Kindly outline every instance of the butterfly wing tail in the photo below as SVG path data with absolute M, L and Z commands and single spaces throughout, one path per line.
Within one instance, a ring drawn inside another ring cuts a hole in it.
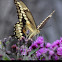
M 42 29 L 47 22 L 52 16 L 55 11 L 55 9 L 46 19 L 41 22 L 43 23 L 40 23 L 37 27 L 37 29 Z

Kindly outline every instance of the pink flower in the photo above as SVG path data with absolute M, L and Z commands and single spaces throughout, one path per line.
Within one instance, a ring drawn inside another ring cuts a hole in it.
M 53 42 L 51 46 L 52 48 L 59 47 L 60 43 L 60 40 L 57 40 Z
M 40 44 L 40 47 L 43 48 L 44 47 L 44 43 Z
M 40 56 L 41 54 L 45 53 L 50 49 L 44 48 L 42 48 L 37 51 L 36 52 L 36 56 Z
M 62 44 L 62 38 L 61 36 L 60 41 Z
M 62 47 L 59 47 L 57 50 L 57 54 L 60 55 L 62 55 Z
M 51 45 L 52 44 L 48 43 L 46 44 L 46 48 L 50 47 Z
M 39 45 L 43 43 L 44 41 L 43 37 L 39 36 L 36 41 L 36 44 Z
M 54 54 L 54 51 L 50 50 L 49 49 L 49 54 L 52 55 Z
M 35 43 L 33 44 L 28 48 L 32 50 L 33 49 L 39 48 L 37 47 L 39 46 Z

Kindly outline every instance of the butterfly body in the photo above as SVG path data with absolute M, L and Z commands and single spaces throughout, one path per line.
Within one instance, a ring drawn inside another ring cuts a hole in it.
M 40 29 L 39 31 L 40 27 L 42 30 L 42 28 L 46 23 L 48 18 L 49 20 L 50 17 L 51 16 L 52 16 L 52 15 L 54 12 L 51 14 L 50 13 L 50 16 L 47 17 L 42 23 L 39 24 L 41 25 L 36 26 L 34 19 L 31 13 L 25 4 L 21 1 L 17 2 L 19 1 L 15 0 L 14 1 L 16 5 L 18 16 L 18 20 L 20 21 L 16 23 L 14 27 L 15 29 L 14 30 L 15 36 L 19 39 L 21 39 L 23 36 L 26 37 L 28 36 L 28 38 L 31 38 L 36 35 L 40 33 Z M 29 31 L 28 35 L 27 36 L 27 31 Z

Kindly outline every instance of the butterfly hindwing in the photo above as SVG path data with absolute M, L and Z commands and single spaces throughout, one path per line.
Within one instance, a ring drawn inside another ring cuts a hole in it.
M 17 22 L 14 27 L 15 31 L 14 29 L 15 36 L 19 39 L 21 39 L 23 36 L 26 37 L 25 34 L 26 36 L 25 31 L 26 33 L 26 28 L 25 27 L 26 23 L 24 17 L 23 17 L 21 22 Z M 23 21 L 25 22 L 22 22 Z

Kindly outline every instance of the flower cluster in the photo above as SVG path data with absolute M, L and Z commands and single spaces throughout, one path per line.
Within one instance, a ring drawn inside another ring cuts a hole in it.
M 61 40 L 57 40 L 52 43 L 52 44 L 48 42 L 49 43 L 44 42 L 44 41 L 43 37 L 39 36 L 41 37 L 38 37 L 36 41 L 35 40 L 29 48 L 29 50 L 30 48 L 32 52 L 32 49 L 36 48 L 34 49 L 39 48 L 37 52 L 36 50 L 36 54 L 37 60 L 61 60 L 62 56 L 62 38 L 59 39 Z
M 61 60 L 62 58 L 62 38 L 59 39 L 61 40 L 57 40 L 52 43 L 46 42 L 45 42 L 43 37 L 41 36 L 40 36 L 34 41 L 31 39 L 27 39 L 24 37 L 20 40 L 16 40 L 16 43 L 15 40 L 11 37 L 7 38 L 9 39 L 5 38 L 4 39 L 2 42 L 0 39 L 0 48 L 2 52 L 3 50 L 5 54 L 1 55 L 3 54 L 0 54 L 0 60 Z

